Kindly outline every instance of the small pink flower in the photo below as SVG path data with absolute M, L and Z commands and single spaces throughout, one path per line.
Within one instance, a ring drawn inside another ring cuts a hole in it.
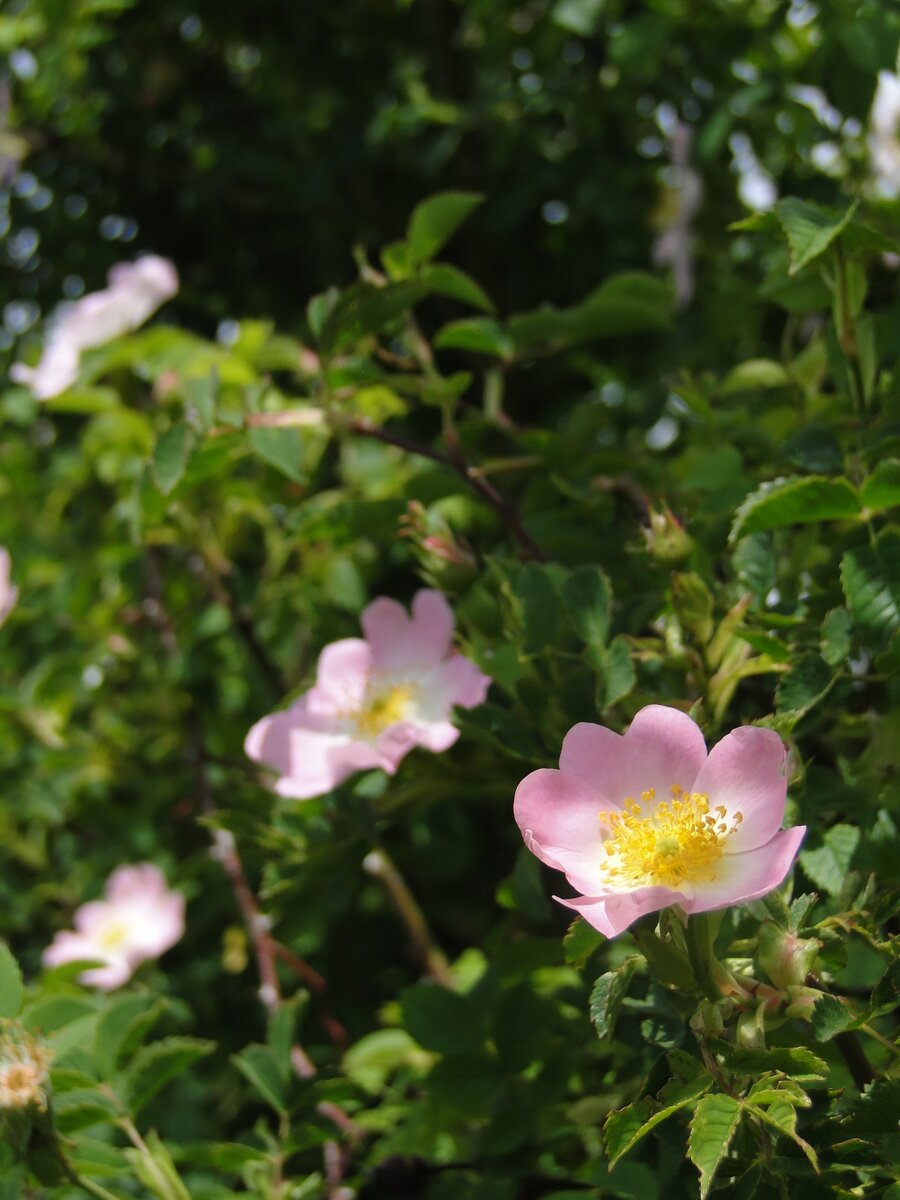
M 41 358 L 35 368 L 18 362 L 10 368 L 10 379 L 29 387 L 37 400 L 49 399 L 65 391 L 77 379 L 80 357 L 84 350 L 102 345 L 139 327 L 167 300 L 178 291 L 178 277 L 175 267 L 169 260 L 153 255 L 145 255 L 132 262 L 118 263 L 108 272 L 108 288 L 87 295 L 62 309 L 46 340 Z
M 249 757 L 273 768 L 279 776 L 274 789 L 283 796 L 303 799 L 328 792 L 355 771 L 379 767 L 392 775 L 403 757 L 418 744 L 434 752 L 446 750 L 458 739 L 458 732 L 449 719 L 453 705 L 471 708 L 483 702 L 490 681 L 473 663 L 451 648 L 455 622 L 450 607 L 438 591 L 420 590 L 412 601 L 412 618 L 398 602 L 382 597 L 369 604 L 360 618 L 365 639 L 350 638 L 330 644 L 320 654 L 315 685 L 288 708 L 259 720 L 248 733 L 244 747 Z
M 536 770 L 521 782 L 515 795 L 515 816 L 528 848 L 545 863 L 562 871 L 581 895 L 569 900 L 556 897 L 608 937 L 616 936 L 642 915 L 676 904 L 690 914 L 743 903 L 767 894 L 785 879 L 805 833 L 805 826 L 781 830 L 786 798 L 786 749 L 777 734 L 764 728 L 740 727 L 719 741 L 708 755 L 701 731 L 692 719 L 674 708 L 652 705 L 640 710 L 624 736 L 592 723 L 576 724 L 564 738 L 559 770 Z
M 11 582 L 11 558 L 8 551 L 4 547 L 0 547 L 0 625 L 2 625 L 16 605 L 18 597 L 18 588 Z
M 76 911 L 74 919 L 75 930 L 58 933 L 43 955 L 44 966 L 52 967 L 79 960 L 101 962 L 107 965 L 88 970 L 81 975 L 80 982 L 109 990 L 123 985 L 142 961 L 158 957 L 180 940 L 185 928 L 185 902 L 182 893 L 169 889 L 162 871 L 151 863 L 118 867 L 107 880 L 103 899 L 86 903 Z

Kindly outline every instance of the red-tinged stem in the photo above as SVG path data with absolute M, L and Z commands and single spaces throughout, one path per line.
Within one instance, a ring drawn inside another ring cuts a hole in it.
M 447 467 L 463 478 L 484 501 L 497 512 L 520 547 L 523 558 L 533 561 L 548 562 L 547 556 L 527 531 L 516 508 L 484 475 L 479 469 L 468 462 L 459 447 L 454 445 L 442 450 L 410 439 L 403 435 L 390 432 L 371 422 L 360 418 L 348 421 L 346 428 L 352 433 L 377 440 L 439 463 Z

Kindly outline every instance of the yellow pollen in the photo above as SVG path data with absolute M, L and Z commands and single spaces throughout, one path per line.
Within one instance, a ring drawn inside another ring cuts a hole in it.
M 129 935 L 129 928 L 127 924 L 121 921 L 113 921 L 100 930 L 96 937 L 96 943 L 102 949 L 108 951 L 114 951 L 126 941 Z
M 398 684 L 366 697 L 363 707 L 356 717 L 356 722 L 359 733 L 366 737 L 376 737 L 390 726 L 404 719 L 415 690 L 410 684 Z
M 710 811 L 708 795 L 695 792 L 690 794 L 676 784 L 671 789 L 672 799 L 656 801 L 654 789 L 642 791 L 640 805 L 631 797 L 624 798 L 621 811 L 600 812 L 599 819 L 606 832 L 600 869 L 604 882 L 611 891 L 626 891 L 645 886 L 664 886 L 676 889 L 682 886 L 716 879 L 716 865 L 724 852 L 724 844 L 744 818 L 739 811 L 729 815 L 722 804 Z

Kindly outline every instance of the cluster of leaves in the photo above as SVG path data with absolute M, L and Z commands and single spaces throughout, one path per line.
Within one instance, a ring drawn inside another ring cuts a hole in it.
M 605 336 L 665 337 L 672 320 L 667 289 L 649 275 L 612 276 L 575 307 L 455 319 L 432 331 L 417 315 L 436 291 L 483 311 L 492 307 L 477 282 L 437 257 L 479 198 L 447 192 L 421 204 L 377 268 L 361 259 L 359 282 L 312 298 L 299 339 L 250 321 L 230 348 L 161 324 L 86 355 L 79 386 L 39 408 L 22 389 L 5 393 L 4 471 L 36 514 L 28 531 L 9 513 L 1 530 L 20 569 L 22 600 L 6 643 L 5 743 L 12 796 L 5 812 L 10 929 L 31 975 L 44 931 L 119 860 L 151 855 L 169 863 L 191 899 L 187 939 L 143 985 L 101 1001 L 57 970 L 5 1013 L 47 1037 L 54 1056 L 50 1111 L 12 1151 L 19 1175 L 59 1189 L 142 1186 L 161 1198 L 334 1195 L 351 1183 L 364 1195 L 576 1196 L 582 1190 L 641 1198 L 697 1189 L 777 1197 L 795 1175 L 809 1195 L 882 1195 L 894 1163 L 896 954 L 887 930 L 896 910 L 895 699 L 900 607 L 891 515 L 900 500 L 895 374 L 876 355 L 891 311 L 867 303 L 866 268 L 891 240 L 860 217 L 787 201 L 753 228 L 773 278 L 802 284 L 809 314 L 833 296 L 833 314 L 798 326 L 792 306 L 783 359 L 744 362 L 722 378 L 685 373 L 671 382 L 684 432 L 670 452 L 636 451 L 641 429 L 631 395 L 585 351 Z M 651 699 L 689 707 L 713 738 L 739 722 L 766 722 L 795 745 L 792 811 L 812 827 L 797 873 L 818 891 L 789 905 L 783 895 L 725 914 L 714 951 L 733 984 L 704 997 L 703 973 L 676 920 L 649 918 L 611 945 L 577 922 L 567 936 L 542 872 L 510 827 L 510 796 L 526 770 L 551 763 L 572 723 L 601 717 L 618 728 Z M 461 745 L 439 760 L 417 753 L 391 782 L 377 772 L 304 805 L 272 798 L 239 756 L 243 732 L 277 698 L 308 680 L 320 645 L 351 630 L 371 594 L 409 594 L 418 570 L 454 598 L 464 648 L 495 681 L 488 704 L 459 716 Z M 234 836 L 285 953 L 284 991 L 298 954 L 328 981 L 251 1018 L 255 963 L 223 876 L 204 848 L 210 826 Z M 592 379 L 586 396 L 543 426 L 509 419 L 518 374 L 560 354 Z M 373 845 L 399 863 L 451 963 L 441 982 L 422 980 L 400 919 L 411 905 L 362 867 Z M 815 948 L 798 980 L 781 978 L 765 945 L 789 935 Z

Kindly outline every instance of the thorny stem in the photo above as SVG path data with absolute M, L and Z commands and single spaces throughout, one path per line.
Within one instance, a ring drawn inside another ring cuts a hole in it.
M 333 1139 L 329 1139 L 324 1146 L 324 1159 L 329 1200 L 351 1200 L 353 1193 L 342 1185 L 349 1161 L 352 1148 L 363 1135 L 362 1130 L 345 1112 L 331 1101 L 321 1101 L 316 1108 L 317 1112 L 335 1124 L 345 1140 L 345 1146 Z
M 371 851 L 363 861 L 363 868 L 381 883 L 393 905 L 408 931 L 414 952 L 428 975 L 442 986 L 452 989 L 456 986 L 445 956 L 436 943 L 422 911 L 408 885 L 393 861 L 384 849 L 378 848 Z
M 270 932 L 269 920 L 260 909 L 241 862 L 233 834 L 213 823 L 211 827 L 212 854 L 222 867 L 228 879 L 243 919 L 254 952 L 260 979 L 259 997 L 270 1017 L 276 1013 L 283 1001 L 282 992 L 276 964 L 276 943 Z M 202 808 L 205 815 L 215 821 L 217 811 L 206 784 L 203 771 L 202 740 L 197 736 L 197 763 L 198 789 Z M 291 1063 L 300 1078 L 311 1079 L 317 1074 L 316 1068 L 300 1044 L 295 1042 L 291 1050 Z
M 458 446 L 452 445 L 446 450 L 441 450 L 388 431 L 362 417 L 348 421 L 346 428 L 352 433 L 377 440 L 439 463 L 452 470 L 467 482 L 480 497 L 499 514 L 511 534 L 519 544 L 523 557 L 529 561 L 548 562 L 547 556 L 526 530 L 516 508 L 484 475 L 480 470 L 469 463 Z

